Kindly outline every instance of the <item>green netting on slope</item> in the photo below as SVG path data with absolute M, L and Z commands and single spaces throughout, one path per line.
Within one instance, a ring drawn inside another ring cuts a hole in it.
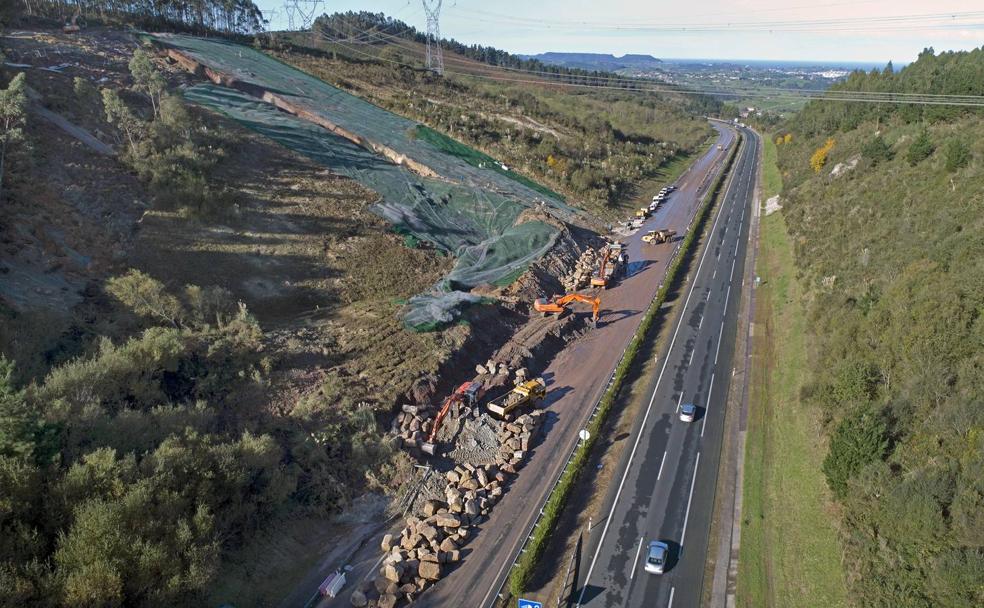
M 558 229 L 538 220 L 516 223 L 526 207 L 513 194 L 478 188 L 431 178 L 424 178 L 312 123 L 296 118 L 239 91 L 204 83 L 187 89 L 184 96 L 191 101 L 213 109 L 262 134 L 375 190 L 383 199 L 372 209 L 403 231 L 455 255 L 456 263 L 450 274 L 429 293 L 411 297 L 404 319 L 409 327 L 425 329 L 451 321 L 460 305 L 480 299 L 464 290 L 486 283 L 495 283 L 514 276 L 550 249 L 557 237 Z
M 442 177 L 470 187 L 495 191 L 512 196 L 520 203 L 529 207 L 538 200 L 560 214 L 573 214 L 574 210 L 563 203 L 559 196 L 541 187 L 530 187 L 531 182 L 517 173 L 502 169 L 498 162 L 482 166 L 470 164 L 457 154 L 451 154 L 432 142 L 417 138 L 417 123 L 382 109 L 360 98 L 343 91 L 254 49 L 220 40 L 179 35 L 163 34 L 155 36 L 155 40 L 193 57 L 199 62 L 245 83 L 255 85 L 277 94 L 291 102 L 327 119 L 350 132 L 391 149 L 429 167 Z

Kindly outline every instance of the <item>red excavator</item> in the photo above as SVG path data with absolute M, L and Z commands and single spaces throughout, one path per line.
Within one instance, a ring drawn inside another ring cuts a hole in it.
M 592 325 L 597 325 L 600 309 L 601 299 L 597 297 L 574 293 L 551 299 L 547 298 L 539 298 L 534 301 L 534 309 L 546 316 L 550 314 L 557 314 L 558 316 L 564 313 L 569 305 L 576 301 L 592 305 L 592 317 L 591 321 Z
M 436 450 L 436 438 L 443 421 L 450 411 L 451 407 L 456 403 L 460 406 L 475 406 L 484 392 L 482 382 L 470 381 L 462 384 L 448 397 L 444 401 L 434 420 L 431 431 L 426 441 L 421 444 L 422 451 L 430 455 L 434 455 Z

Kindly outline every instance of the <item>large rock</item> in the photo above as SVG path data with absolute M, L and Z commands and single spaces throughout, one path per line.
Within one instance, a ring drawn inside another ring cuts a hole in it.
M 419 573 L 421 577 L 427 580 L 432 581 L 440 580 L 442 574 L 442 570 L 439 561 L 424 561 L 420 563 L 419 569 Z
M 430 517 L 434 515 L 438 510 L 447 507 L 444 503 L 438 500 L 431 499 L 425 502 L 423 511 L 426 517 Z
M 444 528 L 458 528 L 461 524 L 460 518 L 456 515 L 449 513 L 445 514 L 439 514 L 434 517 L 434 525 Z
M 365 594 L 357 589 L 353 591 L 350 597 L 350 601 L 353 607 L 358 608 L 362 608 L 368 605 L 368 600 Z
M 452 537 L 449 536 L 442 541 L 439 548 L 441 552 L 447 552 L 452 551 L 457 549 L 457 546 L 454 541 Z
M 456 471 L 453 470 L 446 473 L 446 477 L 450 483 L 454 483 L 455 484 L 459 482 L 460 478 L 460 474 Z
M 429 524 L 425 524 L 418 527 L 418 533 L 429 541 L 432 541 L 438 538 L 439 533 L 437 529 L 433 526 Z
M 477 503 L 475 499 L 471 499 L 465 502 L 465 513 L 470 516 L 474 516 L 479 514 L 479 508 Z
M 378 608 L 395 608 L 397 604 L 398 599 L 396 595 L 390 594 L 382 594 L 377 603 Z
M 473 478 L 467 478 L 458 486 L 462 489 L 469 490 L 474 490 L 479 489 L 480 485 L 477 479 Z
M 476 471 L 476 478 L 480 485 L 480 486 L 484 486 L 488 484 L 488 477 L 485 469 L 480 467 Z
M 383 594 L 387 592 L 388 588 L 393 583 L 384 577 L 385 576 L 380 575 L 375 578 L 374 583 L 376 590 L 379 594 Z
M 393 545 L 393 534 L 387 534 L 383 536 L 381 543 L 381 548 L 384 553 L 388 553 L 392 549 Z
M 402 565 L 400 564 L 387 563 L 387 564 L 383 566 L 383 575 L 386 579 L 395 583 L 399 583 L 402 575 Z

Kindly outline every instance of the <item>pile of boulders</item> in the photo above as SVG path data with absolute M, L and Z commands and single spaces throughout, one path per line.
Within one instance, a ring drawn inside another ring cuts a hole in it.
M 418 450 L 431 431 L 433 416 L 431 405 L 403 405 L 400 411 L 393 421 L 391 431 L 397 436 L 400 446 L 410 451 Z
M 510 473 L 516 473 L 521 466 L 528 452 L 531 448 L 538 433 L 541 429 L 545 418 L 543 410 L 534 410 L 533 412 L 519 416 L 515 421 L 503 423 L 499 434 L 500 446 L 500 454 L 497 460 L 497 464 L 501 470 Z
M 570 293 L 586 287 L 590 284 L 590 279 L 596 268 L 598 263 L 598 256 L 596 250 L 589 247 L 581 254 L 570 273 L 564 276 L 561 281 L 566 293 Z
M 502 362 L 497 362 L 493 359 L 489 359 L 483 366 L 482 364 L 476 365 L 475 371 L 480 376 L 509 376 L 510 370 L 507 364 Z
M 381 548 L 385 555 L 375 579 L 352 593 L 353 606 L 368 606 L 372 602 L 381 608 L 392 608 L 404 600 L 411 603 L 418 594 L 442 577 L 449 565 L 461 561 L 461 549 L 472 537 L 471 528 L 484 522 L 492 508 L 501 497 L 510 474 L 494 465 L 476 466 L 466 463 L 446 472 L 445 501 L 431 499 L 424 503 L 422 517 L 411 516 L 406 519 L 406 525 L 398 537 L 388 533 L 381 541 Z

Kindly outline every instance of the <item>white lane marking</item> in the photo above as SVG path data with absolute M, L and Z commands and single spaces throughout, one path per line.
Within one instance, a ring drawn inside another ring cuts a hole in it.
M 681 391 L 678 400 L 676 407 L 676 411 L 678 412 L 681 404 L 683 395 L 683 391 Z
M 606 518 L 605 524 L 586 576 L 584 585 L 576 603 L 576 607 L 580 607 L 583 602 L 586 591 L 609 528 L 633 461 L 634 457 L 642 438 L 645 427 L 652 410 L 660 384 L 667 367 L 670 357 L 666 356 L 648 406 L 621 479 L 612 506 L 611 510 Z M 667 352 L 671 352 L 683 323 L 688 306 L 710 248 L 710 242 L 703 251 L 680 316 Z M 719 210 L 711 229 L 711 235 L 715 230 L 721 215 Z M 733 185 L 732 181 L 728 186 L 729 193 Z
M 730 296 L 730 293 L 731 287 L 729 284 L 724 305 L 724 309 L 725 313 L 726 313 Z
M 635 569 L 638 564 L 639 558 L 640 555 L 644 537 L 640 535 L 639 543 L 635 559 L 632 568 L 630 572 L 630 580 L 634 578 Z
M 715 374 L 712 372 L 705 409 L 700 436 L 703 437 L 707 419 L 709 415 L 711 400 L 713 389 Z
M 738 251 L 738 248 L 740 243 L 740 239 L 739 238 L 736 242 L 736 245 L 735 250 L 733 255 L 736 256 Z
M 719 333 L 714 361 L 715 366 L 717 364 L 719 355 L 724 326 L 724 320 L 722 320 L 720 328 Z
M 712 279 L 716 278 L 717 268 L 716 266 L 713 274 L 712 277 Z
M 673 600 L 675 589 L 675 587 L 671 587 L 671 592 L 670 594 L 668 603 L 667 608 L 672 608 Z
M 697 327 L 698 331 L 699 332 L 702 326 L 703 321 L 705 317 L 706 316 L 702 314 L 700 318 L 698 328 Z
M 689 359 L 688 366 L 689 367 L 692 363 L 696 348 L 695 350 L 695 348 L 691 350 L 691 354 Z
M 733 261 L 729 277 L 729 283 L 733 280 L 733 276 L 735 268 L 735 266 L 737 258 L 734 258 Z
M 694 472 L 692 480 L 685 518 L 683 525 L 683 530 L 681 536 L 680 545 L 681 551 L 684 544 L 692 501 L 698 469 L 700 456 L 700 452 L 698 452 L 695 464 Z
M 659 481 L 660 480 L 663 469 L 665 462 L 665 460 L 667 453 L 665 450 L 664 452 L 659 469 L 657 477 L 657 481 Z

